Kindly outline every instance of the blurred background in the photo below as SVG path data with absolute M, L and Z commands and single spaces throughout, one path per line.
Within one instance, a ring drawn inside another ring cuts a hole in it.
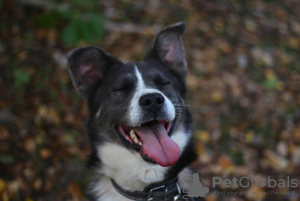
M 90 176 L 85 164 L 90 148 L 84 125 L 88 114 L 83 100 L 76 94 L 66 67 L 66 53 L 74 47 L 90 44 L 102 47 L 125 62 L 141 60 L 150 44 L 155 33 L 163 27 L 179 21 L 186 21 L 187 29 L 183 37 L 189 67 L 187 103 L 193 115 L 197 151 L 200 158 L 193 164 L 199 173 L 204 186 L 210 187 L 210 194 L 205 197 L 206 201 L 227 200 L 233 201 L 246 200 L 300 200 L 300 44 L 300 0 L 218 0 L 214 1 L 170 0 L 163 1 L 155 0 L 140 1 L 118 0 L 0 0 L 0 194 L 0 200 L 33 201 L 86 201 L 85 192 Z M 298 188 L 285 187 L 281 188 L 254 187 L 230 189 L 220 186 L 216 189 L 211 189 L 213 176 L 227 178 L 247 176 L 257 178 L 271 177 L 277 179 L 297 179 Z M 217 192 L 240 192 L 239 196 L 223 195 Z M 266 195 L 268 191 L 278 192 L 278 195 Z

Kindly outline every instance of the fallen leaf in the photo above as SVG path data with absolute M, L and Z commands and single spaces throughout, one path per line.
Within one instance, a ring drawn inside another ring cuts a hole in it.
M 47 159 L 48 158 L 52 155 L 52 151 L 50 149 L 46 148 L 42 148 L 39 153 L 40 153 L 40 155 L 43 159 Z
M 209 132 L 202 130 L 197 130 L 195 133 L 196 136 L 200 142 L 206 143 L 210 140 L 210 136 Z
M 270 150 L 266 150 L 264 153 L 265 158 L 266 156 L 267 161 L 271 168 L 277 171 L 281 172 L 287 169 L 289 164 L 288 160 L 287 159 L 280 156 L 274 152 Z
M 6 184 L 4 180 L 2 179 L 0 179 L 0 193 L 3 192 L 6 187 Z
M 229 169 L 227 168 L 232 168 L 233 166 L 233 164 L 229 156 L 223 155 L 221 156 L 220 156 L 218 160 L 218 164 L 222 166 L 224 168 Z
M 69 186 L 69 189 L 71 193 L 74 197 L 82 197 L 83 194 L 80 186 L 76 182 L 72 181 Z
M 265 193 L 262 188 L 259 187 L 255 185 L 254 186 L 249 188 L 246 192 L 246 197 L 251 200 L 260 201 L 264 199 L 265 197 Z

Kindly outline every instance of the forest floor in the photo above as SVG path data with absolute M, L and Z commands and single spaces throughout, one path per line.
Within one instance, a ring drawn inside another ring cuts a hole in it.
M 75 0 L 62 2 L 58 1 L 53 5 L 47 1 L 15 1 L 1 0 L 0 5 L 0 186 L 0 200 L 41 201 L 86 200 L 85 191 L 91 175 L 85 165 L 90 150 L 88 138 L 84 127 L 88 114 L 84 101 L 76 94 L 66 67 L 66 52 L 79 45 L 93 44 L 101 47 L 124 61 L 136 61 L 142 59 L 156 31 L 165 26 L 180 21 L 186 21 L 187 29 L 183 37 L 189 66 L 187 103 L 194 117 L 195 143 L 199 158 L 193 165 L 199 173 L 202 184 L 210 189 L 210 193 L 204 198 L 208 201 L 224 200 L 273 200 L 295 201 L 300 199 L 300 43 L 300 2 L 291 0 L 279 1 L 183 1 L 171 0 L 164 2 L 147 0 L 142 4 L 138 0 L 88 1 L 80 4 Z M 213 177 L 228 179 L 247 177 L 254 180 L 254 185 L 227 188 L 225 184 L 212 188 Z M 96 7 L 91 2 L 98 2 Z

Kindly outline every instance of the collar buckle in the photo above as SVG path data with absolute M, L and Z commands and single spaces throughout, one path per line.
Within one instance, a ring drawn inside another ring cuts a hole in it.
M 181 190 L 177 182 L 176 181 L 176 185 L 178 193 L 178 194 L 173 197 L 173 200 L 176 201 L 180 199 L 181 197 Z
M 150 201 L 154 199 L 152 196 L 152 192 L 157 190 L 165 188 L 165 198 L 166 196 L 167 189 L 165 185 L 160 185 L 162 186 L 155 187 L 150 189 L 148 193 L 147 200 L 148 201 Z
M 157 187 L 151 188 L 148 192 L 147 201 L 151 201 L 155 199 L 152 196 L 153 191 L 159 190 L 165 188 L 164 197 L 164 201 L 168 200 L 167 199 L 168 188 L 164 185 L 162 185 Z M 179 186 L 177 182 L 176 181 L 176 185 L 178 194 L 173 197 L 173 200 L 175 201 L 180 199 L 181 195 L 181 191 Z

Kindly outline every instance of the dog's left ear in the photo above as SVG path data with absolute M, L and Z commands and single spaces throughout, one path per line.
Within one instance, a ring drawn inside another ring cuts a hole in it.
M 155 60 L 161 62 L 165 65 L 172 71 L 174 72 L 185 82 L 188 71 L 184 48 L 181 36 L 184 32 L 186 26 L 184 22 L 181 22 L 167 27 L 160 31 L 155 37 L 151 47 L 146 54 L 144 58 L 145 61 Z

